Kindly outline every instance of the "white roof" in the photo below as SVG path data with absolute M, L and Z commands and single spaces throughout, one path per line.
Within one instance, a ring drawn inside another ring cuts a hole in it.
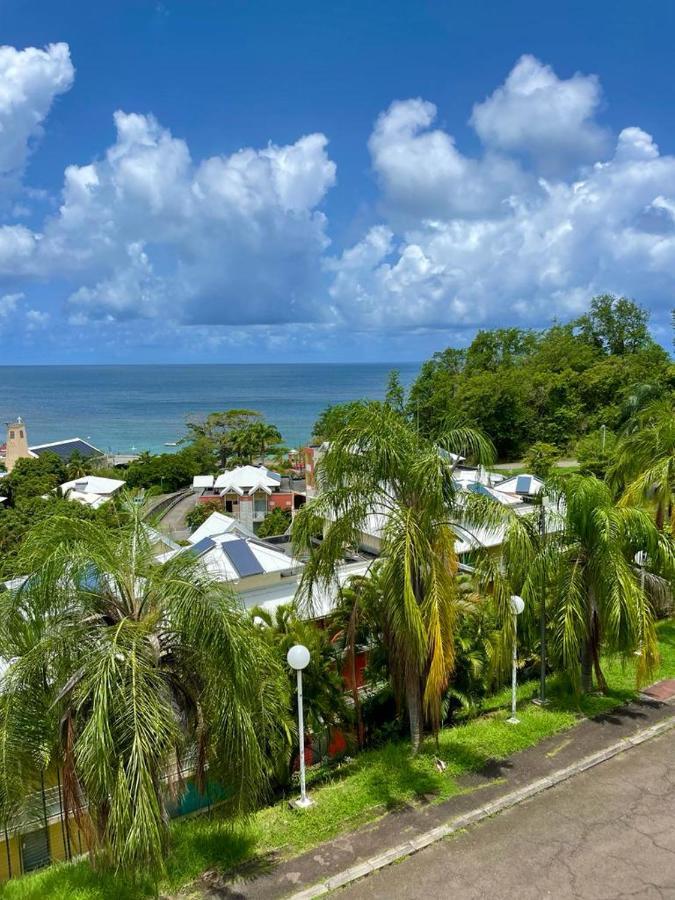
M 495 486 L 496 490 L 519 495 L 536 495 L 540 493 L 544 485 L 543 481 L 535 475 L 527 474 L 510 476 Z
M 497 489 L 497 487 L 492 487 L 480 482 L 469 482 L 462 485 L 463 489 L 467 492 L 487 496 L 505 506 L 518 506 L 524 504 L 525 501 L 520 496 L 504 492 Z
M 112 495 L 125 485 L 125 481 L 121 480 L 91 475 L 87 475 L 70 481 L 61 485 L 61 489 L 64 493 L 70 490 L 85 494 Z
M 213 488 L 215 479 L 213 475 L 198 475 L 194 476 L 192 484 L 194 488 Z
M 125 481 L 90 475 L 64 483 L 60 486 L 63 494 L 67 499 L 79 502 L 92 508 L 97 509 L 110 499 L 112 495 L 125 485 Z
M 299 583 L 299 575 L 292 578 L 284 578 L 268 587 L 247 591 L 241 591 L 240 596 L 246 608 L 259 607 L 273 613 L 278 607 L 293 604 Z M 335 580 L 326 586 L 315 586 L 313 593 L 312 616 L 318 618 L 328 615 L 335 607 L 337 600 L 339 588 L 352 576 L 365 575 L 374 560 L 366 560 L 343 565 L 338 569 Z
M 280 477 L 263 466 L 244 465 L 220 474 L 215 481 L 214 487 L 222 491 L 236 493 L 240 495 L 253 493 L 257 490 L 263 490 L 268 493 L 279 487 Z
M 188 538 L 189 543 L 194 545 L 204 538 L 222 535 L 232 532 L 237 532 L 242 536 L 254 536 L 251 532 L 235 519 L 219 512 L 213 512 Z
M 207 572 L 219 581 L 244 583 L 246 578 L 276 573 L 291 572 L 302 567 L 302 562 L 287 555 L 273 546 L 248 537 L 244 537 L 239 533 L 232 531 L 224 534 L 202 538 L 203 547 L 199 557 Z M 241 575 L 227 551 L 227 544 L 232 543 L 240 544 L 244 543 L 252 555 L 256 571 Z M 187 548 L 181 548 L 177 553 L 192 552 L 200 552 L 200 541 Z M 177 552 L 171 552 L 157 557 L 158 561 L 163 562 L 175 556 Z

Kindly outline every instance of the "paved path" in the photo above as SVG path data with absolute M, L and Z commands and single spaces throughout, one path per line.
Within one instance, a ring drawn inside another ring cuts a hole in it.
M 522 469 L 525 465 L 525 461 L 521 460 L 519 461 L 515 461 L 495 464 L 494 468 L 501 470 L 511 470 Z M 572 468 L 578 465 L 578 461 L 574 459 L 566 458 L 556 461 L 555 466 L 559 468 Z
M 293 858 L 281 859 L 273 855 L 246 866 L 239 872 L 220 874 L 214 871 L 206 878 L 199 879 L 183 894 L 210 900 L 278 900 L 322 882 L 374 856 L 385 853 L 402 842 L 415 839 L 432 829 L 470 812 L 578 762 L 620 741 L 672 717 L 675 709 L 668 703 L 636 701 L 622 708 L 582 722 L 570 730 L 553 736 L 503 761 L 485 758 L 482 771 L 459 778 L 460 785 L 470 790 L 437 804 L 421 803 L 407 806 L 353 832 L 349 832 Z M 357 896 L 360 882 L 355 884 L 353 896 Z M 392 866 L 397 872 L 407 863 Z
M 342 900 L 367 900 L 371 898 L 460 898 L 464 900 L 531 900 L 550 897 L 559 900 L 604 900 L 675 898 L 675 731 L 670 731 L 522 804 L 451 839 L 443 841 L 334 895 Z
M 158 524 L 158 528 L 167 535 L 172 536 L 186 529 L 186 523 L 185 519 L 188 513 L 193 509 L 197 502 L 198 498 L 197 494 L 190 493 L 167 512 Z

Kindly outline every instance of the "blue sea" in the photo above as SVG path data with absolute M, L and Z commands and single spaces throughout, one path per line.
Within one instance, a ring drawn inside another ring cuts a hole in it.
M 202 417 L 210 412 L 235 408 L 256 409 L 279 428 L 288 446 L 296 447 L 308 442 L 316 418 L 327 405 L 363 398 L 383 399 L 388 373 L 394 368 L 400 371 L 402 384 L 409 386 L 420 369 L 417 363 L 366 364 L 141 365 L 132 366 L 0 366 L 0 424 L 21 415 L 27 426 L 30 445 L 78 436 L 107 452 L 167 451 L 166 443 L 179 440 L 185 433 L 186 417 Z

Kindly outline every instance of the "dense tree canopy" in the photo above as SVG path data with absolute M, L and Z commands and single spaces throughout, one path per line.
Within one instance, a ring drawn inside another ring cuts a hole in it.
M 431 437 L 442 431 L 450 417 L 476 425 L 492 439 L 501 458 L 518 458 L 537 440 L 553 444 L 565 452 L 573 452 L 579 438 L 604 426 L 617 432 L 624 424 L 636 397 L 646 392 L 652 397 L 672 392 L 674 369 L 668 353 L 651 338 L 647 329 L 647 313 L 630 300 L 604 295 L 593 300 L 588 313 L 570 324 L 557 324 L 541 332 L 510 328 L 479 332 L 467 349 L 449 348 L 436 354 L 424 364 L 407 400 L 409 415 L 417 420 L 423 433 Z

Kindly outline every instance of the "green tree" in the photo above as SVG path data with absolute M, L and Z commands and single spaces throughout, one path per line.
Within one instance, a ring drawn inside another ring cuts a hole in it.
M 233 456 L 242 456 L 240 451 L 244 441 L 243 432 L 248 435 L 245 452 L 252 455 L 256 450 L 249 450 L 252 445 L 250 436 L 249 427 L 260 422 L 262 417 L 259 412 L 248 409 L 229 409 L 231 410 L 210 413 L 204 420 L 189 420 L 187 424 L 189 441 L 203 444 L 209 447 L 216 456 L 218 465 L 223 468 L 227 466 Z
M 320 627 L 313 621 L 300 618 L 291 604 L 277 607 L 274 614 L 257 606 L 250 610 L 251 619 L 261 626 L 261 636 L 270 647 L 279 664 L 287 672 L 288 684 L 291 700 L 288 710 L 289 717 L 294 719 L 297 714 L 297 674 L 289 669 L 286 658 L 289 649 L 296 644 L 303 644 L 310 652 L 310 661 L 303 673 L 303 703 L 307 731 L 311 734 L 319 735 L 330 727 L 341 727 L 351 724 L 353 717 L 346 701 L 344 686 L 340 670 L 341 658 L 338 650 L 331 641 L 328 631 Z M 293 757 L 298 752 L 294 748 Z
M 560 457 L 560 452 L 556 446 L 552 444 L 540 441 L 533 444 L 526 453 L 524 460 L 524 464 L 528 470 L 537 476 L 544 479 L 549 477 Z
M 9 503 L 14 506 L 21 501 L 43 496 L 52 492 L 61 484 L 66 481 L 66 468 L 60 457 L 52 453 L 45 453 L 34 459 L 18 459 L 11 473 L 2 479 L 2 486 L 3 494 L 8 497 Z
M 579 464 L 581 473 L 594 475 L 599 478 L 604 478 L 613 461 L 617 443 L 616 435 L 608 429 L 599 429 L 579 439 L 576 446 L 576 458 Z
M 321 460 L 319 495 L 298 512 L 294 520 L 293 535 L 297 549 L 311 552 L 302 576 L 298 600 L 311 609 L 314 585 L 331 583 L 347 547 L 356 547 L 373 516 L 381 525 L 383 601 L 388 639 L 389 666 L 396 689 L 408 712 L 413 750 L 418 748 L 425 716 L 435 730 L 439 727 L 442 699 L 453 667 L 458 599 L 454 575 L 457 569 L 455 546 L 457 532 L 450 519 L 457 517 L 467 522 L 485 515 L 485 505 L 468 503 L 460 507 L 451 464 L 439 452 L 439 447 L 485 463 L 492 459 L 492 446 L 479 432 L 466 428 L 451 429 L 432 442 L 418 434 L 415 427 L 385 404 L 371 403 L 355 408 Z M 324 538 L 317 548 L 313 544 L 318 522 L 325 523 Z
M 85 457 L 80 453 L 76 451 L 71 454 L 66 463 L 65 469 L 67 481 L 75 480 L 92 473 L 93 465 L 92 461 Z
M 639 685 L 655 670 L 658 656 L 651 604 L 647 595 L 641 588 L 639 574 L 633 560 L 636 552 L 645 551 L 655 567 L 672 577 L 673 553 L 670 543 L 657 529 L 647 513 L 638 508 L 617 505 L 607 484 L 592 476 L 572 475 L 560 481 L 558 497 L 560 504 L 556 531 L 545 542 L 537 544 L 526 532 L 526 524 L 513 515 L 504 546 L 504 571 L 511 582 L 502 581 L 498 572 L 493 572 L 495 586 L 502 602 L 506 602 L 509 585 L 519 586 L 527 606 L 535 608 L 546 593 L 554 662 L 569 674 L 574 684 L 586 692 L 593 688 L 593 674 L 599 691 L 607 691 L 607 686 L 601 665 L 602 654 L 621 654 L 624 658 L 638 652 L 636 677 Z
M 313 427 L 312 438 L 316 442 L 332 441 L 340 431 L 346 424 L 354 411 L 365 406 L 365 401 L 354 401 L 341 404 L 333 404 L 326 407 L 320 415 Z
M 223 785 L 233 813 L 250 809 L 264 790 L 270 766 L 268 754 L 287 753 L 288 697 L 285 674 L 227 587 L 211 580 L 191 553 L 179 554 L 161 567 L 156 564 L 138 506 L 131 505 L 127 525 L 114 531 L 92 522 L 53 517 L 32 530 L 20 556 L 23 570 L 33 573 L 21 590 L 0 594 L 0 655 L 11 661 L 3 674 L 0 709 L 0 809 L 7 816 L 38 783 L 50 765 L 61 769 L 66 809 L 79 816 L 85 801 L 94 832 L 96 856 L 124 872 L 157 874 L 163 869 L 169 838 L 163 775 L 194 750 L 195 778 L 203 790 L 207 773 Z
M 258 528 L 257 535 L 262 538 L 284 534 L 291 523 L 291 513 L 277 507 L 268 512 Z
M 224 508 L 223 501 L 219 498 L 214 498 L 207 501 L 198 503 L 187 513 L 185 520 L 188 527 L 193 530 L 197 529 L 201 525 L 215 512 L 224 513 Z
M 536 441 L 552 442 L 564 452 L 572 452 L 578 439 L 604 425 L 615 432 L 622 429 L 633 398 L 639 393 L 640 386 L 648 385 L 651 398 L 673 392 L 675 370 L 666 351 L 652 340 L 647 330 L 646 313 L 630 301 L 604 298 L 595 299 L 587 316 L 568 324 L 557 323 L 541 333 L 506 328 L 479 332 L 467 349 L 447 348 L 424 363 L 409 393 L 407 412 L 427 438 L 443 431 L 451 420 L 471 424 L 492 438 L 500 459 L 518 458 Z
M 400 372 L 397 370 L 392 370 L 389 374 L 387 384 L 386 396 L 385 400 L 386 404 L 399 413 L 403 414 L 405 410 L 405 390 L 400 380 Z
M 674 522 L 673 514 L 675 495 L 675 411 L 671 397 L 649 404 L 635 419 L 635 427 L 619 441 L 614 462 L 609 472 L 610 481 L 620 489 L 624 488 L 626 502 L 643 504 L 654 509 L 658 528 L 662 529 L 667 522 L 672 529 Z
M 646 347 L 651 341 L 647 327 L 648 312 L 626 297 L 619 297 L 609 294 L 603 294 L 592 299 L 589 312 L 576 321 L 577 326 L 584 338 L 607 354 L 618 355 L 635 352 Z

